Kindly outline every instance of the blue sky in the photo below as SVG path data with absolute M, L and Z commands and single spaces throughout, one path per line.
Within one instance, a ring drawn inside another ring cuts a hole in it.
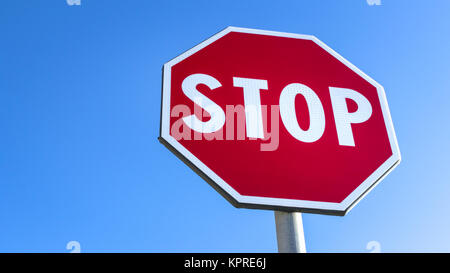
M 65 0 L 38 1 L 8 0 L 0 4 L 0 202 L 0 252 L 68 252 L 65 245 L 70 241 L 79 241 L 82 252 L 273 252 L 277 251 L 273 212 L 234 208 L 207 184 L 158 142 L 160 106 L 161 68 L 164 63 L 229 25 L 236 26 L 315 35 L 385 87 L 402 157 L 402 163 L 345 217 L 303 214 L 307 249 L 311 252 L 368 252 L 366 246 L 369 241 L 378 241 L 382 252 L 450 251 L 450 158 L 450 106 L 450 20 L 448 16 L 450 2 L 446 0 L 427 1 L 383 0 L 380 6 L 369 6 L 365 0 L 274 1 L 155 1 L 81 0 L 81 6 L 68 6 Z

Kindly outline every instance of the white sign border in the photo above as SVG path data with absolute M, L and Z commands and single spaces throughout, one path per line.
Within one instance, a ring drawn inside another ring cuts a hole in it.
M 244 28 L 232 27 L 230 26 L 194 47 L 168 62 L 163 67 L 162 105 L 161 114 L 160 140 L 165 144 L 169 144 L 175 150 L 205 175 L 222 190 L 226 194 L 230 196 L 233 200 L 229 200 L 237 207 L 271 209 L 340 215 L 344 215 L 349 211 L 372 189 L 391 171 L 400 163 L 401 157 L 384 89 L 383 87 L 321 41 L 314 36 Z M 376 87 L 393 155 L 388 159 L 345 199 L 339 203 L 298 200 L 277 198 L 259 197 L 241 195 L 210 169 L 200 160 L 183 146 L 174 138 L 170 134 L 170 109 L 171 67 L 192 55 L 224 36 L 231 32 L 236 32 L 311 40 L 321 47 L 370 83 Z

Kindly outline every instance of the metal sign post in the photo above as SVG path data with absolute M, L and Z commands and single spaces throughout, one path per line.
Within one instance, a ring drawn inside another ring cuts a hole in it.
M 306 253 L 306 247 L 305 243 L 303 226 L 301 213 L 297 212 L 285 212 L 275 211 L 276 235 L 277 233 L 278 253 Z

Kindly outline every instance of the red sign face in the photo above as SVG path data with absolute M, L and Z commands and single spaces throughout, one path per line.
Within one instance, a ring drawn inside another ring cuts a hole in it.
M 164 65 L 160 141 L 174 152 L 233 204 L 238 207 L 271 209 L 344 215 L 364 195 L 400 162 L 400 155 L 384 91 L 380 85 L 316 38 L 311 36 L 229 27 Z

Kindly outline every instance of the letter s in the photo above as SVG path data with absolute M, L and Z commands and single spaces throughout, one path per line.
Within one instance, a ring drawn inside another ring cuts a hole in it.
M 220 82 L 211 76 L 204 74 L 192 74 L 184 79 L 182 83 L 182 89 L 185 95 L 194 102 L 209 113 L 211 117 L 209 120 L 205 122 L 198 119 L 194 114 L 183 118 L 183 120 L 187 126 L 196 131 L 202 133 L 212 133 L 217 131 L 221 129 L 225 122 L 225 114 L 222 108 L 215 103 L 197 90 L 197 84 L 204 84 L 212 90 L 222 86 L 221 85 Z

